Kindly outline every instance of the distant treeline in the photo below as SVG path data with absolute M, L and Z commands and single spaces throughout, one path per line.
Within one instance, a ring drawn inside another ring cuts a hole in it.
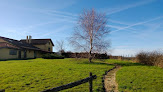
M 61 56 L 64 56 L 66 58 L 88 58 L 89 57 L 89 53 L 83 52 L 79 53 L 65 52 L 61 54 L 63 55 Z M 107 54 L 106 53 L 102 54 L 98 53 L 93 53 L 93 58 L 98 59 L 108 59 L 109 58 Z
M 100 54 L 102 53 L 93 53 L 93 58 L 98 59 L 120 59 L 118 60 L 126 59 L 130 59 L 133 57 L 128 57 L 116 56 L 108 55 L 105 53 Z M 63 56 L 66 58 L 88 58 L 89 57 L 89 53 L 83 52 L 78 53 L 76 52 L 77 53 L 69 52 L 63 52 L 62 55 Z

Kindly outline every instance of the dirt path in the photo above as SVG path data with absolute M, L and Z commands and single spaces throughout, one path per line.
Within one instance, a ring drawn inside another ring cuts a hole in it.
M 116 72 L 122 67 L 119 66 L 115 66 L 117 67 L 107 73 L 107 75 L 105 75 L 104 84 L 106 91 L 107 92 L 118 92 L 118 85 L 116 81 Z

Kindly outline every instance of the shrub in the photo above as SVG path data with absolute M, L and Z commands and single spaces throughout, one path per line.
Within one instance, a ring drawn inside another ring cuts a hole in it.
M 163 53 L 159 52 L 160 51 L 146 52 L 143 51 L 139 53 L 136 55 L 136 59 L 138 63 L 139 62 L 147 65 L 153 65 L 158 66 L 163 68 Z
M 42 55 L 42 58 L 47 59 L 63 59 L 65 58 L 61 55 L 55 54 L 46 54 Z

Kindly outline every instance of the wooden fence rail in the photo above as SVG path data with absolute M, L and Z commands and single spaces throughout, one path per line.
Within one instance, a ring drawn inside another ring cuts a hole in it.
M 50 89 L 42 91 L 43 92 L 56 92 L 67 89 L 80 85 L 84 83 L 89 82 L 89 91 L 92 92 L 92 81 L 98 77 L 96 75 L 92 75 L 92 73 L 90 73 L 90 76 L 84 79 L 74 82 L 64 85 Z
M 5 89 L 0 89 L 0 92 L 5 92 Z

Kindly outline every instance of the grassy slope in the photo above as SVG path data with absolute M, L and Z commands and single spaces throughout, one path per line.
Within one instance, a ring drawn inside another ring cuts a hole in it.
M 85 59 L 80 60 L 78 61 L 74 59 L 55 59 L 51 60 L 43 59 L 32 59 L 30 60 L 18 60 L 4 61 L 0 62 L 0 89 L 4 89 L 8 92 L 20 91 L 27 92 L 36 92 L 51 88 L 65 84 L 79 80 L 85 78 L 89 76 L 89 72 L 92 72 L 98 76 L 96 80 L 94 80 L 93 85 L 95 91 L 100 90 L 102 87 L 102 80 L 101 78 L 105 71 L 110 69 L 114 66 L 105 64 L 98 63 L 98 61 L 95 62 L 97 63 L 90 64 L 86 64 L 87 60 Z M 64 91 L 77 92 L 84 92 L 84 91 L 88 92 L 88 83 L 78 86 L 71 89 L 66 90 Z
M 163 92 L 163 69 L 162 69 L 158 67 L 152 66 L 148 66 L 137 63 L 133 63 L 129 62 L 114 60 L 107 60 L 107 62 L 121 65 L 122 67 L 117 73 L 116 79 L 118 83 L 119 87 L 119 91 L 122 92 L 122 91 L 125 92 Z

